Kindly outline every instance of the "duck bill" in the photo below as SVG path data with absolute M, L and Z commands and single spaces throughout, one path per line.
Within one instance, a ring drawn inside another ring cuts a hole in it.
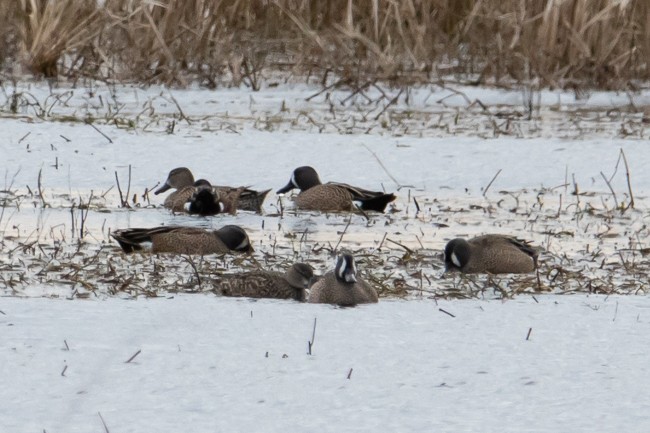
M 292 182 L 293 181 L 289 181 L 289 183 L 281 189 L 277 190 L 276 194 L 282 194 L 287 192 L 295 188 L 295 187 Z
M 156 195 L 157 195 L 166 191 L 170 189 L 171 187 L 169 184 L 165 183 L 158 189 L 153 193 Z

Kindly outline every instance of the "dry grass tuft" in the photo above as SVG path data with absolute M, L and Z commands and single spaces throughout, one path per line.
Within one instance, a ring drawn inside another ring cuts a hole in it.
M 306 76 L 336 74 L 343 83 L 358 83 L 370 80 L 385 80 L 403 83 L 429 81 L 452 76 L 471 82 L 504 85 L 519 83 L 564 87 L 634 88 L 633 80 L 647 80 L 650 76 L 647 60 L 650 56 L 650 3 L 638 0 L 407 0 L 398 2 L 385 0 L 334 0 L 326 2 L 315 0 L 160 0 L 156 1 L 108 0 L 100 4 L 95 0 L 21 0 L 0 4 L 0 41 L 0 60 L 22 60 L 30 71 L 50 78 L 58 74 L 100 77 L 111 80 L 132 80 L 182 85 L 195 80 L 211 88 L 223 83 L 258 88 L 266 71 L 286 70 Z
M 20 0 L 17 5 L 19 9 L 15 12 L 19 33 L 20 45 L 19 49 L 24 63 L 31 72 L 48 78 L 58 76 L 57 65 L 65 54 L 79 53 L 91 46 L 101 31 L 103 22 L 100 18 L 100 11 L 97 7 L 95 0 L 63 0 L 59 1 L 39 0 Z

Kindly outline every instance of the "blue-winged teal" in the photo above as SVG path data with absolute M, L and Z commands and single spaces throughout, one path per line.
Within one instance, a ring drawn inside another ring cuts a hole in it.
M 207 180 L 201 179 L 194 182 L 194 188 L 190 197 L 185 197 L 177 196 L 175 200 L 177 203 L 186 200 L 183 206 L 184 210 L 191 214 L 196 214 L 204 216 L 216 215 L 222 213 L 226 213 L 235 214 L 241 194 L 245 188 L 243 187 L 226 191 L 222 189 L 218 190 L 213 189 Z M 181 192 L 186 191 L 191 188 L 183 188 Z M 181 194 L 186 196 L 188 194 Z
M 142 244 L 151 243 L 151 253 L 158 253 L 194 254 L 198 255 L 219 254 L 234 252 L 249 252 L 253 250 L 247 234 L 241 227 L 233 225 L 227 225 L 218 230 L 207 230 L 199 228 L 176 226 L 164 226 L 153 228 L 133 228 L 114 231 L 111 235 L 120 245 L 124 252 L 128 253 L 144 249 Z
M 445 248 L 444 255 L 445 267 L 447 271 L 456 270 L 465 273 L 489 273 L 493 274 L 508 273 L 524 273 L 533 272 L 537 266 L 538 251 L 530 246 L 528 242 L 511 237 L 500 235 L 485 235 L 466 240 L 458 238 L 448 242 Z
M 374 303 L 378 302 L 378 296 L 376 290 L 366 282 L 357 276 L 355 262 L 353 256 L 347 253 L 344 253 L 338 256 L 336 265 L 334 270 L 327 273 L 312 285 L 308 301 L 311 303 L 326 303 L 344 306 L 351 306 L 364 303 Z
M 179 211 L 185 210 L 185 204 L 197 190 L 193 175 L 189 169 L 185 167 L 179 167 L 170 171 L 168 177 L 163 185 L 155 191 L 156 195 L 166 191 L 172 188 L 177 189 L 165 199 L 164 206 L 172 209 L 180 207 Z M 227 198 L 237 194 L 236 209 L 251 211 L 261 213 L 263 201 L 270 190 L 260 191 L 255 191 L 242 186 L 237 188 L 224 186 L 215 186 L 204 180 L 201 180 L 198 186 L 211 187 L 217 197 L 222 200 L 227 201 Z
M 222 275 L 216 278 L 213 282 L 216 292 L 226 296 L 261 298 L 294 299 L 302 302 L 305 301 L 305 290 L 308 289 L 314 276 L 312 266 L 301 263 L 295 263 L 284 273 L 269 271 L 256 271 L 239 274 L 227 275 Z
M 278 194 L 285 193 L 295 188 L 301 191 L 294 199 L 297 207 L 306 210 L 329 211 L 346 211 L 355 210 L 353 201 L 358 201 L 362 210 L 384 212 L 387 204 L 395 200 L 395 195 L 365 190 L 342 183 L 330 182 L 323 185 L 315 169 L 309 166 L 303 166 L 295 169 L 289 182 L 286 186 L 277 191 Z

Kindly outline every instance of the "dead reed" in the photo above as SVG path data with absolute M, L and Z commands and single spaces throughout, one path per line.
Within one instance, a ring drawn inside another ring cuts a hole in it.
M 13 64 L 21 64 L 30 72 L 44 77 L 96 78 L 111 81 L 155 82 L 183 86 L 196 81 L 208 87 L 245 84 L 256 90 L 269 74 L 281 71 L 330 83 L 327 77 L 334 76 L 336 85 L 367 85 L 379 80 L 403 84 L 453 79 L 479 84 L 547 86 L 569 88 L 633 89 L 650 76 L 647 60 L 650 56 L 650 3 L 641 0 L 407 0 L 398 2 L 385 0 L 272 0 L 161 0 L 154 2 L 127 0 L 19 0 L 0 3 L 0 61 L 5 72 L 15 73 Z

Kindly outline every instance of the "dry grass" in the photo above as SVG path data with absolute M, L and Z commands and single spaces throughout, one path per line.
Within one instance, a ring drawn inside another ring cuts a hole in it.
M 101 30 L 101 23 L 99 19 L 101 11 L 97 9 L 95 0 L 67 0 L 55 1 L 21 0 L 16 2 L 17 9 L 14 13 L 16 26 L 20 43 L 18 50 L 23 61 L 30 71 L 49 77 L 55 77 L 57 73 L 57 64 L 65 54 L 79 53 L 93 44 Z
M 530 192 L 491 192 L 485 197 L 462 200 L 432 200 L 420 196 L 422 209 L 418 215 L 396 219 L 388 215 L 372 216 L 380 222 L 374 228 L 393 226 L 401 235 L 390 235 L 371 247 L 354 246 L 355 242 L 346 241 L 345 246 L 357 259 L 362 276 L 375 287 L 382 298 L 511 298 L 520 294 L 557 293 L 642 294 L 650 291 L 650 264 L 646 259 L 650 251 L 645 241 L 649 230 L 644 221 L 644 212 L 624 205 L 632 202 L 632 196 L 625 196 L 622 203 L 607 194 L 584 193 L 562 200 L 563 185 L 555 190 L 549 189 Z M 312 240 L 306 233 L 296 233 L 279 228 L 253 240 L 256 246 L 254 255 L 196 257 L 138 254 L 124 255 L 116 244 L 110 241 L 104 226 L 102 212 L 117 210 L 102 198 L 92 195 L 77 200 L 92 212 L 88 233 L 83 233 L 84 212 L 75 213 L 76 198 L 62 208 L 51 207 L 45 212 L 65 212 L 70 205 L 70 224 L 59 223 L 49 228 L 45 225 L 29 230 L 5 229 L 0 239 L 4 254 L 0 259 L 0 294 L 12 296 L 120 297 L 165 296 L 174 293 L 218 292 L 218 281 L 223 275 L 262 269 L 284 270 L 296 261 L 310 263 L 320 275 L 331 269 L 340 229 L 345 223 L 343 216 L 319 227 L 319 231 L 330 229 L 329 240 Z M 495 225 L 524 226 L 542 250 L 538 271 L 534 274 L 489 276 L 477 275 L 443 274 L 441 233 L 433 234 L 422 231 L 434 223 L 458 233 L 469 230 L 493 230 Z M 19 218 L 19 208 L 30 209 L 38 205 L 39 197 L 9 189 L 0 193 L 2 210 L 7 210 L 7 216 L 0 220 L 6 228 L 11 218 Z M 412 235 L 405 232 L 406 225 L 421 234 L 423 241 L 409 247 L 402 245 Z M 430 249 L 433 238 L 438 238 L 439 248 Z M 305 217 L 285 214 L 285 219 Z
M 385 80 L 406 83 L 453 77 L 466 81 L 503 85 L 526 83 L 543 86 L 617 88 L 634 87 L 634 80 L 647 80 L 650 76 L 647 60 L 650 56 L 650 3 L 640 0 L 401 0 L 334 0 L 327 2 L 315 0 L 160 0 L 156 1 L 106 0 L 101 6 L 94 0 L 22 0 L 0 4 L 0 59 L 6 65 L 18 61 L 35 74 L 50 77 L 60 75 L 183 85 L 196 80 L 207 86 L 244 83 L 257 89 L 266 72 L 282 70 L 322 79 L 331 72 L 338 76 L 341 84 L 356 84 L 370 80 Z

